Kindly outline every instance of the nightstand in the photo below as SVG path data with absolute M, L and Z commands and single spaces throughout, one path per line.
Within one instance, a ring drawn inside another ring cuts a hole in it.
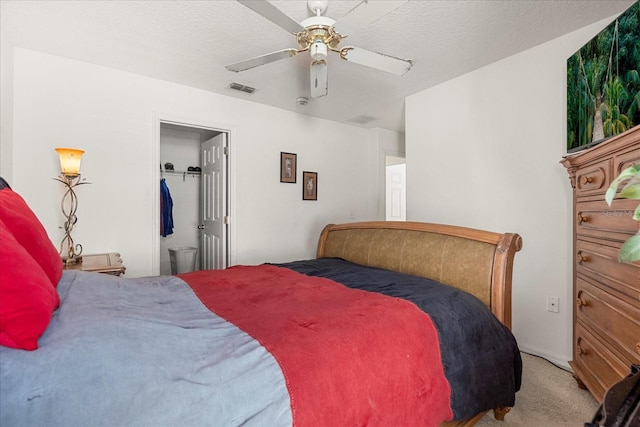
M 101 273 L 119 276 L 125 273 L 126 268 L 122 263 L 119 253 L 105 253 L 101 254 L 83 255 L 81 263 L 66 265 L 65 264 L 64 269 L 69 270 L 76 270 Z

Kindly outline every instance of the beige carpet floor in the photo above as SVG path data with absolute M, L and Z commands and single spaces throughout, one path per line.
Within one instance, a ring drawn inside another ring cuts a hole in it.
M 529 427 L 583 427 L 585 422 L 590 422 L 599 405 L 589 392 L 578 388 L 576 382 L 570 373 L 556 366 L 545 359 L 523 353 L 523 377 L 521 390 L 516 394 L 516 404 L 506 416 L 504 422 L 497 421 L 493 416 L 493 411 L 489 412 L 476 426 Z

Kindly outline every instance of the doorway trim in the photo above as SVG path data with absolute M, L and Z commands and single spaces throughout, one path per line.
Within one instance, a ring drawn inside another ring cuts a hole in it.
M 160 275 L 160 197 L 158 184 L 161 178 L 160 164 L 161 138 L 161 124 L 168 124 L 227 133 L 227 145 L 229 152 L 227 168 L 227 184 L 228 188 L 227 201 L 227 208 L 230 219 L 227 245 L 229 265 L 235 264 L 235 240 L 236 233 L 235 220 L 235 157 L 233 153 L 233 148 L 235 129 L 227 125 L 191 118 L 178 117 L 173 115 L 155 113 L 152 120 L 153 126 L 153 136 L 151 162 L 153 171 L 149 184 L 152 196 L 152 219 L 150 229 L 152 250 L 151 251 L 151 264 L 152 275 Z

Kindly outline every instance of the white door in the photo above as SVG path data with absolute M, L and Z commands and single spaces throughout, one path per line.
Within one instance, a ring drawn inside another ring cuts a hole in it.
M 388 166 L 386 168 L 386 220 L 391 221 L 406 221 L 406 163 Z
M 202 225 L 201 264 L 203 269 L 222 269 L 228 267 L 228 220 L 227 161 L 228 157 L 227 138 L 227 133 L 221 133 L 211 139 L 201 143 L 202 159 Z

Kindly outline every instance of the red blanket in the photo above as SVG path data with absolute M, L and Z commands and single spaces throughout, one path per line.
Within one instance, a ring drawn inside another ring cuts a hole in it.
M 407 301 L 368 292 L 351 289 L 327 279 L 306 276 L 287 269 L 268 265 L 255 266 L 238 266 L 223 270 L 194 272 L 180 275 L 209 309 L 237 326 L 258 341 L 270 352 L 280 365 L 288 388 L 294 426 L 435 426 L 453 417 L 450 407 L 450 388 L 442 367 L 437 332 L 429 316 Z

